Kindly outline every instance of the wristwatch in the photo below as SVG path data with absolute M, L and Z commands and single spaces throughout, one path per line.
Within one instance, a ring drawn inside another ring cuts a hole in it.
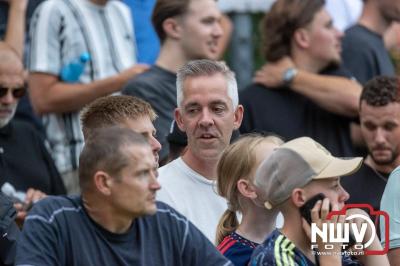
M 289 86 L 295 77 L 297 75 L 298 71 L 296 68 L 290 67 L 284 71 L 282 79 L 285 86 Z

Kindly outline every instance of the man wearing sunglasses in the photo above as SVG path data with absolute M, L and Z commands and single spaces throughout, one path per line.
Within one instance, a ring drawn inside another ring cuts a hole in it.
M 26 212 L 34 202 L 45 196 L 45 194 L 65 194 L 66 192 L 58 172 L 51 157 L 47 151 L 41 138 L 31 125 L 24 122 L 12 120 L 13 119 L 19 100 L 25 93 L 23 66 L 19 58 L 15 52 L 4 43 L 0 43 L 0 190 L 14 199 L 15 206 L 18 211 L 17 220 L 22 222 Z

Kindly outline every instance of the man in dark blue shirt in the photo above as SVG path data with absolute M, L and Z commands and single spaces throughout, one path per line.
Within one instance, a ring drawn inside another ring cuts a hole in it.
M 17 248 L 16 265 L 187 265 L 231 265 L 199 231 L 188 220 L 166 204 L 155 202 L 155 195 L 160 186 L 157 180 L 157 164 L 149 144 L 142 136 L 127 128 L 109 127 L 95 130 L 86 141 L 85 146 L 80 156 L 80 168 L 79 172 L 82 197 L 49 197 L 37 203 L 27 217 Z

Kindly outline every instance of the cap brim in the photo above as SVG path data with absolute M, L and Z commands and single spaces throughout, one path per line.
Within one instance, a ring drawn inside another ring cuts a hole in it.
M 333 159 L 327 166 L 324 170 L 312 179 L 319 179 L 335 177 L 342 176 L 350 175 L 358 170 L 361 166 L 363 159 L 362 157 L 354 157 L 356 158 L 347 159 L 333 158 Z

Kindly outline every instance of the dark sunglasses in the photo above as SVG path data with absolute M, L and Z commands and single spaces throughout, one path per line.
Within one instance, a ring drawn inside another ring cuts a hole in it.
M 13 88 L 13 89 L 0 86 L 0 98 L 5 96 L 8 92 L 10 89 L 14 98 L 18 99 L 24 96 L 26 92 L 26 88 L 24 87 L 17 88 Z

